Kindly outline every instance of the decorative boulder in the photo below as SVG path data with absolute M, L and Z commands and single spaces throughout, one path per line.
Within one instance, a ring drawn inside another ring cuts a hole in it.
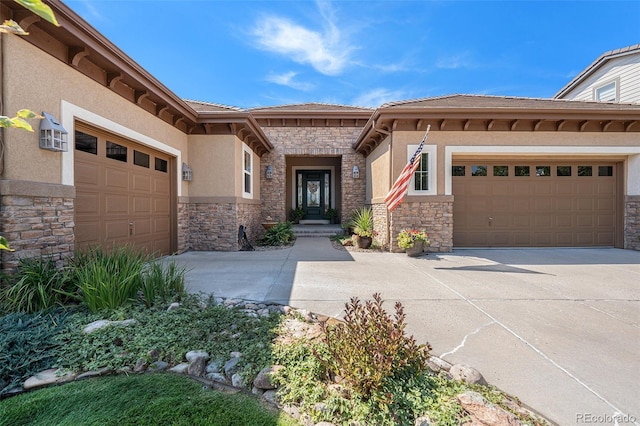
M 462 381 L 468 384 L 472 384 L 487 385 L 487 382 L 479 371 L 473 368 L 466 365 L 460 364 L 456 364 L 451 367 L 449 371 L 450 374 L 454 380 Z

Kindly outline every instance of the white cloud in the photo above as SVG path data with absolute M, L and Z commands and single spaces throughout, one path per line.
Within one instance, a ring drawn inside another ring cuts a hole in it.
M 309 64 L 319 72 L 326 75 L 339 75 L 349 63 L 349 55 L 353 49 L 349 46 L 337 25 L 331 9 L 328 3 L 317 3 L 323 22 L 323 30 L 315 30 L 305 27 L 286 18 L 275 16 L 264 17 L 256 26 L 252 33 L 260 47 L 265 50 L 289 57 L 295 62 L 303 64 Z
M 296 81 L 295 82 L 295 78 L 298 74 L 292 71 L 282 74 L 271 74 L 266 77 L 266 80 L 269 82 L 285 86 L 290 87 L 297 90 L 306 91 L 313 89 L 313 84 Z
M 466 53 L 463 53 L 438 59 L 436 63 L 436 67 L 442 69 L 449 69 L 470 68 L 474 68 L 475 64 L 468 58 L 470 56 Z
M 350 103 L 353 105 L 368 107 L 377 107 L 388 102 L 404 99 L 406 95 L 402 90 L 389 90 L 382 88 L 377 88 L 361 94 Z

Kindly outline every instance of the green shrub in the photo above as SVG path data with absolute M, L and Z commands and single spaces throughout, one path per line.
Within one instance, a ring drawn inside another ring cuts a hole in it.
M 405 315 L 401 303 L 396 303 L 394 317 L 389 316 L 382 306 L 383 302 L 380 295 L 376 293 L 373 301 L 367 301 L 364 305 L 355 297 L 346 305 L 344 322 L 325 328 L 327 346 L 330 354 L 329 369 L 335 373 L 342 376 L 355 392 L 365 398 L 371 397 L 372 393 L 382 388 L 386 379 L 399 376 L 408 377 L 418 375 L 427 369 L 426 362 L 429 356 L 430 345 L 418 345 L 412 336 L 405 336 Z
M 163 261 L 153 261 L 146 266 L 143 273 L 141 290 L 145 303 L 147 307 L 154 305 L 156 301 L 166 301 L 173 297 L 181 297 L 185 292 L 185 286 L 184 284 L 186 269 L 177 265 L 173 259 L 165 265 Z
M 46 313 L 31 314 L 21 313 L 15 313 L 0 317 L 0 395 L 12 388 L 17 386 L 31 375 L 54 366 L 58 358 L 60 345 L 59 335 L 65 330 L 65 326 L 69 317 L 69 311 L 53 310 Z
M 295 238 L 293 230 L 293 226 L 291 222 L 280 222 L 275 225 L 266 231 L 265 235 L 259 240 L 259 245 L 270 246 L 278 246 L 290 244 Z
M 362 207 L 352 213 L 351 219 L 348 225 L 353 228 L 353 232 L 357 235 L 361 237 L 366 237 L 371 238 L 375 236 L 373 216 L 373 212 L 371 208 L 367 207 Z
M 142 285 L 142 270 L 149 257 L 129 246 L 114 247 L 111 251 L 107 252 L 100 248 L 93 249 L 86 252 L 78 253 L 74 262 L 75 276 L 76 283 L 80 291 L 80 298 L 92 312 L 104 309 L 114 309 L 126 305 L 135 299 Z
M 74 286 L 67 271 L 63 269 L 58 269 L 54 261 L 50 258 L 21 259 L 17 270 L 16 281 L 3 291 L 3 301 L 4 309 L 8 312 L 21 312 L 32 313 L 57 306 L 61 306 L 76 298 Z

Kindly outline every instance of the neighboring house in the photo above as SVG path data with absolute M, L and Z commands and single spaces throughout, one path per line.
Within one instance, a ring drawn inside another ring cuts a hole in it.
M 3 65 L 0 91 L 4 113 L 26 107 L 52 114 L 69 133 L 67 151 L 40 149 L 37 133 L 5 128 L 2 134 L 0 185 L 0 231 L 17 251 L 2 254 L 2 268 L 14 269 L 19 257 L 50 255 L 59 262 L 85 246 L 128 243 L 163 254 L 197 250 L 238 250 L 238 226 L 245 225 L 252 240 L 262 235 L 265 218 L 285 221 L 293 207 L 302 207 L 308 220 L 322 220 L 326 208 L 336 208 L 343 223 L 353 210 L 367 204 L 374 208 L 378 242 L 396 249 L 395 236 L 404 227 L 423 227 L 431 234 L 431 250 L 445 252 L 455 247 L 606 246 L 640 249 L 640 105 L 484 96 L 456 95 L 386 104 L 376 109 L 314 103 L 245 109 L 179 98 L 61 2 L 51 4 L 63 27 L 57 28 L 33 15 L 14 2 L 0 3 L 1 20 L 12 18 L 31 34 L 25 38 L 2 34 L 0 61 Z M 389 216 L 383 203 L 384 197 L 424 134 L 427 125 L 431 125 L 417 184 L 413 181 L 406 201 Z
M 609 51 L 604 53 L 556 94 L 553 98 L 572 100 L 629 103 L 640 103 L 640 43 L 632 46 Z

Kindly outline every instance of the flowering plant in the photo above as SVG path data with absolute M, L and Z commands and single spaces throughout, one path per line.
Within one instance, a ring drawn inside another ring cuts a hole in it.
M 427 247 L 430 243 L 428 238 L 428 234 L 424 231 L 419 231 L 415 229 L 404 229 L 398 235 L 397 240 L 399 248 L 405 249 L 413 247 L 416 241 L 422 241 Z

